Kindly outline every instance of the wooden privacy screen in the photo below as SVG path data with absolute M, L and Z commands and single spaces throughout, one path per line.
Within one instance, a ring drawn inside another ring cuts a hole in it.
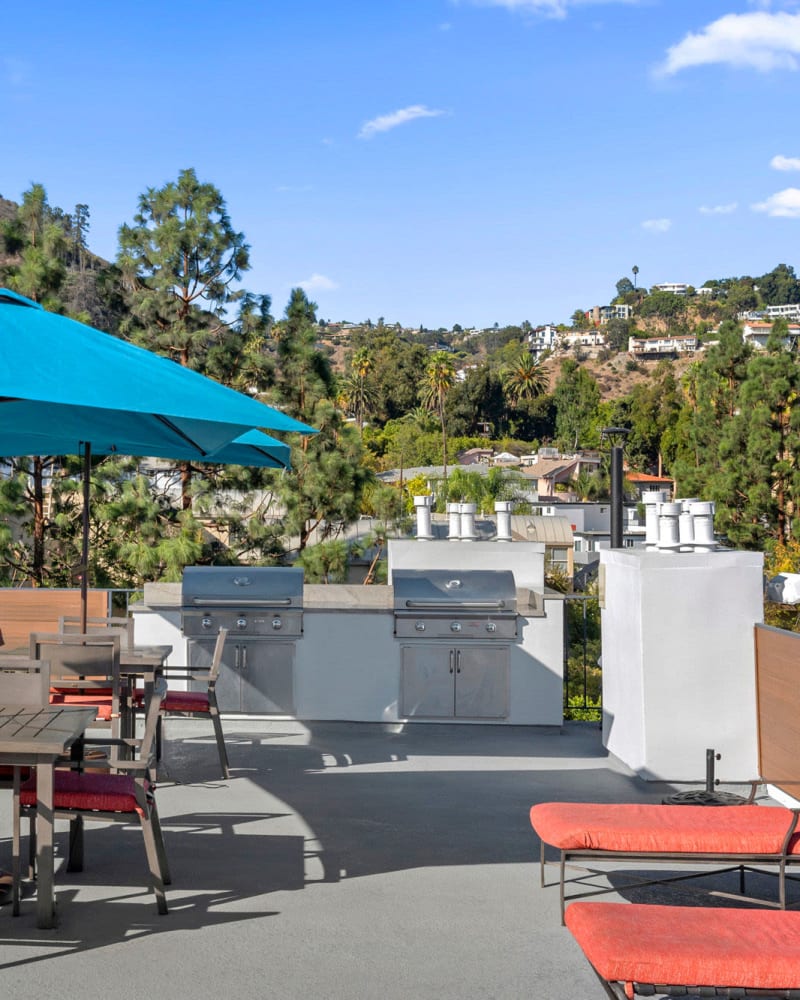
M 760 774 L 768 782 L 780 788 L 793 798 L 800 799 L 800 634 L 790 632 L 762 625 L 755 625 L 755 644 Z
M 29 647 L 29 636 L 32 631 L 54 632 L 58 630 L 59 616 L 80 614 L 80 591 L 76 589 L 31 588 L 27 589 L 0 589 L 0 634 L 2 638 L 0 653 L 23 652 L 27 655 Z M 106 591 L 94 590 L 88 592 L 88 616 L 103 616 L 107 614 L 108 595 Z

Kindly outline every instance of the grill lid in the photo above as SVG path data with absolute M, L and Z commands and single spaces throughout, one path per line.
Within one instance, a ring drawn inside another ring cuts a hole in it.
M 463 612 L 467 613 L 516 614 L 516 590 L 513 572 L 506 570 L 435 570 L 394 570 L 392 574 L 395 613 L 417 613 L 445 611 L 449 613 Z
M 288 567 L 195 567 L 184 568 L 182 587 L 182 603 L 185 609 L 201 607 L 239 608 L 252 607 L 270 607 L 301 608 L 303 603 L 303 588 L 304 576 L 302 568 Z

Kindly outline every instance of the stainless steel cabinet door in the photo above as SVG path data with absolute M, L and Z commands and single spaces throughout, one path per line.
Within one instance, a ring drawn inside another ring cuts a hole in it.
M 455 651 L 455 717 L 460 718 L 504 718 L 508 715 L 510 647 L 502 646 L 459 646 Z
M 294 699 L 294 681 L 295 643 L 270 640 L 263 642 L 240 642 L 239 671 L 241 682 L 241 711 L 254 714 L 270 714 L 293 715 L 295 710 Z
M 216 688 L 218 705 L 221 713 L 275 714 L 294 715 L 294 678 L 295 642 L 230 642 L 226 643 Z M 213 653 L 213 644 L 206 641 L 189 641 L 189 661 L 192 666 L 203 668 L 210 666 Z M 207 682 L 192 682 L 191 687 L 198 690 L 206 690 Z
M 455 651 L 445 646 L 423 645 L 406 645 L 401 648 L 400 712 L 403 717 L 453 718 L 455 710 L 454 693 Z

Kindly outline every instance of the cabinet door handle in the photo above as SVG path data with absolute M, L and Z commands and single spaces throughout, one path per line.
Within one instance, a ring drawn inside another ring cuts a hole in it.
M 247 647 L 243 645 L 241 648 L 241 670 L 244 672 L 247 668 Z
M 239 670 L 240 666 L 240 648 L 237 644 L 234 648 L 235 650 L 234 669 Z
M 449 673 L 452 674 L 454 673 L 454 661 L 455 651 L 451 649 L 449 652 Z
M 456 673 L 461 674 L 461 650 L 456 650 Z

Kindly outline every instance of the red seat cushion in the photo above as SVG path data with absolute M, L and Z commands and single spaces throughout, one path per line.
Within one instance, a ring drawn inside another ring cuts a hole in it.
M 779 854 L 794 814 L 786 808 L 753 805 L 714 807 L 646 804 L 551 803 L 537 804 L 530 809 L 530 823 L 544 842 L 564 850 L 582 849 L 626 852 L 730 854 Z M 800 834 L 793 836 L 790 853 L 800 854 Z
M 112 710 L 113 704 L 111 698 L 105 699 L 101 696 L 84 694 L 75 694 L 63 692 L 57 692 L 50 695 L 50 704 L 58 704 L 97 707 L 97 718 L 102 721 L 110 721 L 112 717 Z
M 180 691 L 168 691 L 162 702 L 161 709 L 168 712 L 190 712 L 205 713 L 209 712 L 209 704 L 208 695 L 204 692 Z
M 608 903 L 575 902 L 566 909 L 566 923 L 589 961 L 605 981 L 627 983 L 626 993 L 632 997 L 631 983 L 744 988 L 772 990 L 800 988 L 800 912 Z
M 0 780 L 9 780 L 13 779 L 14 765 L 0 765 Z M 21 767 L 20 770 L 21 780 L 26 780 L 32 773 L 31 768 L 27 767 Z
M 179 691 L 168 691 L 161 702 L 161 711 L 178 712 L 209 713 L 210 709 L 208 697 L 205 692 Z M 134 701 L 137 707 L 141 708 L 144 704 L 144 689 L 137 688 L 134 693 Z
M 129 813 L 138 811 L 134 790 L 135 786 L 133 777 L 119 774 L 87 773 L 57 769 L 54 773 L 54 805 L 55 809 Z M 20 796 L 21 806 L 35 806 L 37 798 L 35 775 L 22 786 Z

